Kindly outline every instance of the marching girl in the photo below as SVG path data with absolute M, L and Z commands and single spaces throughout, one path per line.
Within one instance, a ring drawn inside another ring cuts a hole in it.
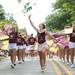
M 31 35 L 28 39 L 28 44 L 30 48 L 30 51 L 29 49 L 31 57 L 35 56 L 34 55 L 34 49 L 36 40 L 37 39 L 33 37 L 33 34 L 31 34 Z
M 13 27 L 10 31 L 9 35 L 8 33 L 9 37 L 9 48 L 10 58 L 12 65 L 11 63 L 11 68 L 14 68 L 16 64 L 15 65 L 16 59 L 16 51 L 17 53 L 16 49 L 17 51 L 17 45 L 16 41 L 17 37 L 17 33 Z
M 71 66 L 73 69 L 74 65 L 74 61 L 75 49 L 75 24 L 73 24 L 72 27 L 73 28 L 72 33 L 68 34 L 70 39 L 69 42 L 69 47 L 70 53 L 71 59 L 70 57 L 71 61 Z
M 38 51 L 40 60 L 40 64 L 42 72 L 44 72 L 46 65 L 46 55 L 48 48 L 47 44 L 46 43 L 46 35 L 50 36 L 53 40 L 54 39 L 55 42 L 55 38 L 48 33 L 45 28 L 45 25 L 42 23 L 39 24 L 39 29 L 36 28 L 33 23 L 31 19 L 31 15 L 29 15 L 29 20 L 33 28 L 36 30 L 38 39 Z
M 17 40 L 17 49 L 18 49 L 17 53 L 19 64 L 21 64 L 23 60 L 22 61 L 23 57 L 23 53 L 22 55 L 23 51 L 24 47 L 23 48 L 24 40 L 20 34 L 21 33 L 18 33 Z

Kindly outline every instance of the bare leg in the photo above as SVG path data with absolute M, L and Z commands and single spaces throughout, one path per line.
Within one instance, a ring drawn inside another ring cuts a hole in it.
M 46 59 L 46 49 L 42 49 L 39 53 L 40 59 L 40 61 L 41 69 L 45 70 L 43 69 L 45 69 Z
M 68 64 L 69 62 L 69 58 L 70 54 L 70 50 L 69 47 L 66 51 L 66 57 Z
M 11 64 L 12 62 L 11 68 L 14 68 L 16 60 L 16 50 L 15 49 L 11 49 L 10 52 L 10 56 Z
M 64 62 L 65 60 L 65 50 L 67 49 L 64 49 L 63 52 L 63 57 L 62 55 Z
M 14 49 L 10 50 L 10 55 L 11 63 L 14 64 L 15 64 L 16 58 L 16 50 L 12 50 Z
M 25 49 L 23 49 L 22 52 L 22 60 L 24 63 L 25 53 Z
M 39 55 L 40 61 L 40 65 L 42 68 L 42 53 L 43 52 L 39 51 Z
M 71 62 L 73 65 L 74 61 L 74 49 L 71 49 Z
M 22 61 L 22 50 L 19 49 L 18 52 L 19 55 L 18 56 L 19 63 L 23 62 Z

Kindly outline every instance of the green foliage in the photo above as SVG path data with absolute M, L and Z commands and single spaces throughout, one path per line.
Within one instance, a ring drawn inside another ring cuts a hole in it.
M 47 16 L 46 21 L 47 29 L 50 30 L 55 31 L 63 29 L 65 26 L 74 22 L 75 22 L 75 0 L 56 0 L 56 3 L 53 5 L 54 9 L 54 13 Z
M 0 21 L 5 19 L 5 12 L 2 6 L 0 4 Z
M 56 9 L 69 10 L 75 9 L 75 0 L 56 0 L 56 4 L 55 2 L 54 7 Z
M 15 28 L 17 28 L 16 22 L 11 20 L 4 20 L 0 21 L 0 29 L 3 29 L 5 25 L 11 25 Z
M 46 25 L 47 25 L 49 29 L 48 30 L 54 31 L 63 29 L 65 25 L 69 23 L 70 22 L 69 18 L 70 20 L 70 14 L 68 12 L 64 13 L 66 12 L 62 13 L 57 13 L 57 12 L 53 14 L 48 16 L 46 19 Z
M 32 7 L 31 2 L 27 2 L 24 6 L 24 11 L 23 9 L 24 14 L 30 11 L 31 9 L 32 11 Z
M 19 29 L 19 32 L 24 36 L 28 35 L 27 34 L 26 29 L 24 27 L 23 29 Z

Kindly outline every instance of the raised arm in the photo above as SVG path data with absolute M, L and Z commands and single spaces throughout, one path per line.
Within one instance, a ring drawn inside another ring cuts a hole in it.
M 39 30 L 34 26 L 34 25 L 31 19 L 31 15 L 29 15 L 29 20 L 33 28 L 37 31 Z

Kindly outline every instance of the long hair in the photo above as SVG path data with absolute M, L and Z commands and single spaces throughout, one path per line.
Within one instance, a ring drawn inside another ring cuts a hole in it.
M 44 23 L 41 23 L 41 24 L 43 27 L 44 30 L 46 28 Z

